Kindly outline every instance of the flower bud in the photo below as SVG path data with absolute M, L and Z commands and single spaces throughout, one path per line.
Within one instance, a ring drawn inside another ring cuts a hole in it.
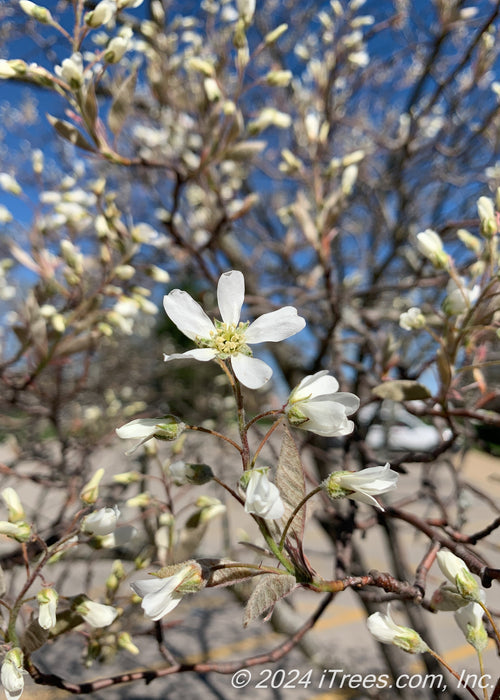
M 25 513 L 17 492 L 12 487 L 7 487 L 2 491 L 1 495 L 9 511 L 9 522 L 14 523 L 25 520 Z
M 293 76 L 292 72 L 289 70 L 270 70 L 265 77 L 266 83 L 271 86 L 283 87 L 287 87 L 290 83 Z
M 410 654 L 422 653 L 428 650 L 427 645 L 416 631 L 410 628 L 398 625 L 395 623 L 390 614 L 390 606 L 388 606 L 386 615 L 377 612 L 369 616 L 367 621 L 367 625 L 370 632 L 379 642 L 391 644 L 399 647 Z
M 111 606 L 97 603 L 90 600 L 84 600 L 76 606 L 75 611 L 91 626 L 95 628 L 101 628 L 111 625 L 118 615 L 118 610 Z
M 481 228 L 481 232 L 485 237 L 489 238 L 496 234 L 498 229 L 495 209 L 493 201 L 488 197 L 483 196 L 478 199 L 477 205 Z
M 277 41 L 288 29 L 288 24 L 284 23 L 273 30 L 267 34 L 264 38 L 264 43 L 269 46 Z
M 83 63 L 81 55 L 78 53 L 74 53 L 71 57 L 63 60 L 61 66 L 56 66 L 55 69 L 56 74 L 63 80 L 73 89 L 78 89 L 82 86 L 84 81 L 83 74 Z
M 82 525 L 82 530 L 96 536 L 104 536 L 110 534 L 115 530 L 118 518 L 120 517 L 120 512 L 116 504 L 113 508 L 107 507 L 94 512 L 84 518 Z
M 483 608 L 478 602 L 472 602 L 456 611 L 454 616 L 456 621 L 463 633 L 468 643 L 472 645 L 478 652 L 482 652 L 486 647 L 488 643 L 488 636 L 482 620 L 483 616 Z
M 419 307 L 411 307 L 408 311 L 404 312 L 400 316 L 399 323 L 400 327 L 406 330 L 416 330 L 425 327 L 426 323 L 426 319 Z
M 2 663 L 0 675 L 2 685 L 8 700 L 12 700 L 21 696 L 24 688 L 24 680 L 23 676 L 26 672 L 23 668 L 23 653 L 20 648 L 16 647 L 7 652 Z
M 52 629 L 56 624 L 56 610 L 59 594 L 52 588 L 44 588 L 37 594 L 37 598 L 39 605 L 39 612 L 38 621 L 40 626 L 44 629 Z
M 43 24 L 50 24 L 53 22 L 52 17 L 50 12 L 47 8 L 37 5 L 29 0 L 20 0 L 19 4 L 22 10 L 29 16 Z
M 128 632 L 122 632 L 118 635 L 117 644 L 118 642 L 118 647 L 123 649 L 134 655 L 138 655 L 140 652 L 139 648 L 134 644 L 130 635 Z
M 439 567 L 448 580 L 455 585 L 458 592 L 465 600 L 477 602 L 481 600 L 481 589 L 479 584 L 473 576 L 464 562 L 458 557 L 451 552 L 444 550 L 440 550 L 437 554 L 437 560 Z
M 115 10 L 114 4 L 108 0 L 103 0 L 96 5 L 97 6 L 93 10 L 85 14 L 85 23 L 92 28 L 96 28 L 105 24 L 113 17 Z
M 27 522 L 19 522 L 13 523 L 5 521 L 0 521 L 0 534 L 14 539 L 21 543 L 29 540 L 31 536 L 31 528 Z
M 92 477 L 82 489 L 80 493 L 80 498 L 85 504 L 90 505 L 94 504 L 97 500 L 99 491 L 99 485 L 102 478 L 104 474 L 104 470 L 105 469 L 101 468 L 96 471 Z
M 0 175 L 0 187 L 5 191 L 11 194 L 18 195 L 22 194 L 22 188 L 14 177 L 7 173 L 3 172 Z
M 435 231 L 428 229 L 423 232 L 417 234 L 417 246 L 420 252 L 428 258 L 435 267 L 443 269 L 449 266 L 448 256 L 444 250 L 440 236 Z

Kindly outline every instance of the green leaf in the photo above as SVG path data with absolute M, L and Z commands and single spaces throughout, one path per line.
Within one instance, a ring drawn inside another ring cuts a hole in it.
M 371 391 L 376 396 L 383 399 L 389 399 L 397 401 L 421 400 L 429 398 L 431 394 L 425 386 L 414 380 L 392 380 L 381 383 Z
M 137 71 L 133 71 L 122 83 L 116 93 L 108 115 L 108 125 L 113 134 L 117 135 L 121 130 L 132 107 L 137 78 Z
M 58 119 L 50 114 L 47 114 L 47 119 L 61 137 L 75 145 L 83 149 L 91 152 L 95 152 L 95 150 L 74 125 L 67 121 Z
M 275 480 L 285 507 L 285 513 L 282 519 L 283 528 L 295 508 L 306 495 L 304 472 L 298 451 L 290 431 L 286 427 L 281 447 Z M 296 515 L 289 529 L 289 534 L 293 534 L 298 541 L 302 541 L 306 515 L 305 505 Z
M 276 603 L 290 593 L 298 586 L 295 577 L 289 574 L 278 575 L 272 574 L 262 575 L 249 599 L 246 606 L 243 621 L 243 626 L 246 627 L 249 623 L 262 615 L 266 615 L 264 619 L 268 620 L 272 612 Z

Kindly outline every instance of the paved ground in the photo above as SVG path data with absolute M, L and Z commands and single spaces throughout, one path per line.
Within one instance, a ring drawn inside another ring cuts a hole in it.
M 366 632 L 364 612 L 353 592 L 347 592 L 338 597 L 306 639 L 306 655 L 298 648 L 279 662 L 251 668 L 251 681 L 243 688 L 232 687 L 231 676 L 212 674 L 203 677 L 184 674 L 156 680 L 147 687 L 143 683 L 120 686 L 96 693 L 90 697 L 105 700 L 137 700 L 157 698 L 188 700 L 202 696 L 207 700 L 257 696 L 261 700 L 296 700 L 336 698 L 364 698 L 380 697 L 376 690 L 329 688 L 335 670 L 335 686 L 344 674 L 360 673 L 362 679 L 382 672 L 384 667 L 379 648 Z M 244 631 L 241 626 L 242 609 L 229 589 L 205 590 L 183 600 L 167 622 L 178 622 L 167 635 L 167 643 L 173 652 L 188 661 L 242 659 L 250 655 L 274 648 L 285 638 L 264 623 L 256 622 Z M 137 641 L 141 649 L 140 657 L 120 657 L 120 664 L 109 667 L 94 666 L 82 675 L 80 661 L 81 648 L 78 641 L 69 644 L 64 640 L 53 645 L 47 656 L 47 668 L 72 680 L 90 679 L 140 667 L 146 659 L 153 666 L 163 667 L 162 660 L 155 654 L 153 641 L 141 637 Z M 465 641 L 455 624 L 452 613 L 442 613 L 438 616 L 428 615 L 430 625 L 446 661 L 459 672 L 478 673 L 474 650 Z M 493 501 L 500 505 L 500 460 L 470 452 L 464 465 L 464 475 L 479 487 L 485 487 Z M 306 550 L 314 567 L 326 577 L 330 573 L 331 544 L 312 517 L 308 522 Z M 285 622 L 296 625 L 309 616 L 318 603 L 318 595 L 298 591 L 289 602 L 282 605 Z M 371 531 L 363 545 L 369 567 L 388 571 L 391 567 L 384 555 L 383 543 Z M 491 513 L 477 497 L 470 496 L 468 532 L 475 531 L 491 521 Z M 402 523 L 400 532 L 404 548 L 417 562 L 427 543 Z M 71 697 L 67 692 L 31 686 L 29 678 L 24 697 L 55 700 Z M 422 673 L 420 658 L 401 653 L 401 665 L 412 674 Z M 500 559 L 499 538 L 492 536 L 483 550 L 498 567 Z M 485 654 L 486 671 L 498 676 L 498 658 L 491 642 Z M 496 610 L 500 609 L 499 585 L 488 592 L 488 603 Z M 443 578 L 433 567 L 429 582 L 438 585 Z M 215 543 L 221 535 L 215 524 L 210 540 Z M 428 698 L 430 693 L 422 689 L 415 697 Z M 406 489 L 413 489 L 410 476 L 404 480 Z M 396 692 L 391 690 L 382 697 L 396 697 Z M 75 569 L 72 574 L 78 579 L 83 573 Z M 450 687 L 457 683 L 447 676 Z M 451 485 L 443 483 L 443 492 Z

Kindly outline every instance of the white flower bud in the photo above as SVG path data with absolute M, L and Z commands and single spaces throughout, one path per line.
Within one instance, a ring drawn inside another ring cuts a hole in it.
M 22 10 L 29 16 L 43 24 L 50 24 L 53 20 L 50 12 L 47 8 L 37 5 L 29 0 L 20 0 L 19 4 Z
M 390 614 L 390 606 L 388 606 L 386 615 L 377 612 L 369 616 L 367 620 L 367 625 L 371 634 L 380 642 L 397 646 L 410 653 L 423 653 L 429 648 L 416 631 L 410 628 L 398 625 L 395 623 Z
M 99 485 L 101 480 L 104 475 L 104 469 L 100 467 L 94 474 L 84 487 L 82 489 L 80 493 L 80 499 L 88 505 L 90 505 L 96 502 L 98 497 L 98 491 Z
M 5 191 L 15 195 L 19 195 L 23 192 L 21 187 L 14 177 L 7 173 L 3 172 L 0 175 L 0 187 Z
M 9 511 L 9 522 L 14 523 L 25 520 L 26 516 L 18 494 L 13 488 L 7 487 L 2 491 L 1 495 Z
M 85 14 L 85 22 L 89 27 L 96 28 L 106 24 L 114 15 L 116 8 L 115 4 L 109 0 L 103 0 L 96 5 L 97 6 L 93 10 Z
M 269 468 L 252 469 L 245 472 L 241 480 L 242 486 L 245 487 L 245 511 L 266 519 L 273 520 L 280 519 L 284 514 L 284 505 L 277 487 L 269 481 L 267 475 Z
M 13 700 L 19 698 L 22 694 L 24 687 L 24 679 L 23 675 L 27 672 L 23 668 L 23 653 L 20 648 L 16 647 L 7 652 L 2 663 L 0 675 L 2 685 L 6 694 L 7 700 Z
M 276 28 L 270 32 L 264 37 L 264 41 L 266 45 L 270 45 L 276 42 L 288 29 L 288 24 L 284 23 Z
M 426 319 L 419 307 L 411 307 L 405 312 L 400 315 L 399 323 L 400 327 L 406 330 L 414 330 L 423 328 L 426 324 Z
M 448 267 L 448 256 L 444 250 L 440 236 L 434 231 L 430 229 L 427 229 L 423 232 L 417 234 L 417 246 L 420 252 L 427 257 L 436 268 L 444 268 Z
M 437 554 L 437 562 L 442 572 L 451 583 L 455 585 L 457 590 L 461 596 L 467 600 L 477 602 L 481 599 L 481 588 L 464 562 L 458 557 L 451 552 L 444 550 L 440 550 Z
M 118 507 L 116 505 L 112 508 L 106 507 L 92 513 L 85 517 L 82 523 L 82 530 L 97 536 L 104 536 L 110 534 L 115 530 L 120 514 Z
M 488 636 L 483 623 L 483 608 L 478 602 L 472 602 L 456 611 L 454 615 L 456 621 L 463 633 L 468 643 L 470 644 L 479 652 L 483 651 L 486 647 L 488 643 Z
M 111 606 L 97 603 L 90 600 L 85 600 L 76 607 L 76 612 L 82 616 L 89 625 L 95 628 L 101 628 L 111 625 L 118 615 L 118 611 Z
M 10 65 L 10 61 L 4 59 L 0 59 L 0 79 L 7 79 L 16 76 L 17 74 L 16 70 Z
M 56 609 L 59 596 L 55 590 L 51 588 L 44 588 L 37 594 L 37 598 L 39 605 L 39 612 L 38 621 L 40 626 L 44 629 L 52 629 L 56 624 Z
M 83 61 L 80 53 L 74 53 L 71 57 L 63 60 L 61 66 L 55 66 L 55 73 L 73 89 L 77 89 L 81 87 L 84 81 L 83 74 Z

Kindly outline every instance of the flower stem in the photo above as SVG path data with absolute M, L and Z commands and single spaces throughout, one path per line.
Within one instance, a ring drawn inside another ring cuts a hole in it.
M 255 451 L 251 463 L 250 468 L 254 468 L 256 460 L 260 452 L 271 435 L 281 423 L 281 416 L 269 429 L 264 436 Z
M 476 700 L 481 700 L 479 697 L 469 685 L 463 682 L 463 681 L 456 671 L 450 667 L 447 663 L 438 653 L 431 649 L 427 647 L 427 652 L 432 656 L 448 670 L 460 683 Z
M 493 629 L 494 633 L 497 638 L 497 639 L 500 643 L 500 633 L 491 614 L 485 604 L 480 600 L 477 601 L 483 610 L 487 617 Z
M 480 674 L 481 678 L 485 678 L 484 664 L 482 652 L 478 649 L 477 650 L 478 659 L 480 670 Z M 483 690 L 484 700 L 488 700 L 488 695 L 486 687 L 485 687 L 483 683 Z

